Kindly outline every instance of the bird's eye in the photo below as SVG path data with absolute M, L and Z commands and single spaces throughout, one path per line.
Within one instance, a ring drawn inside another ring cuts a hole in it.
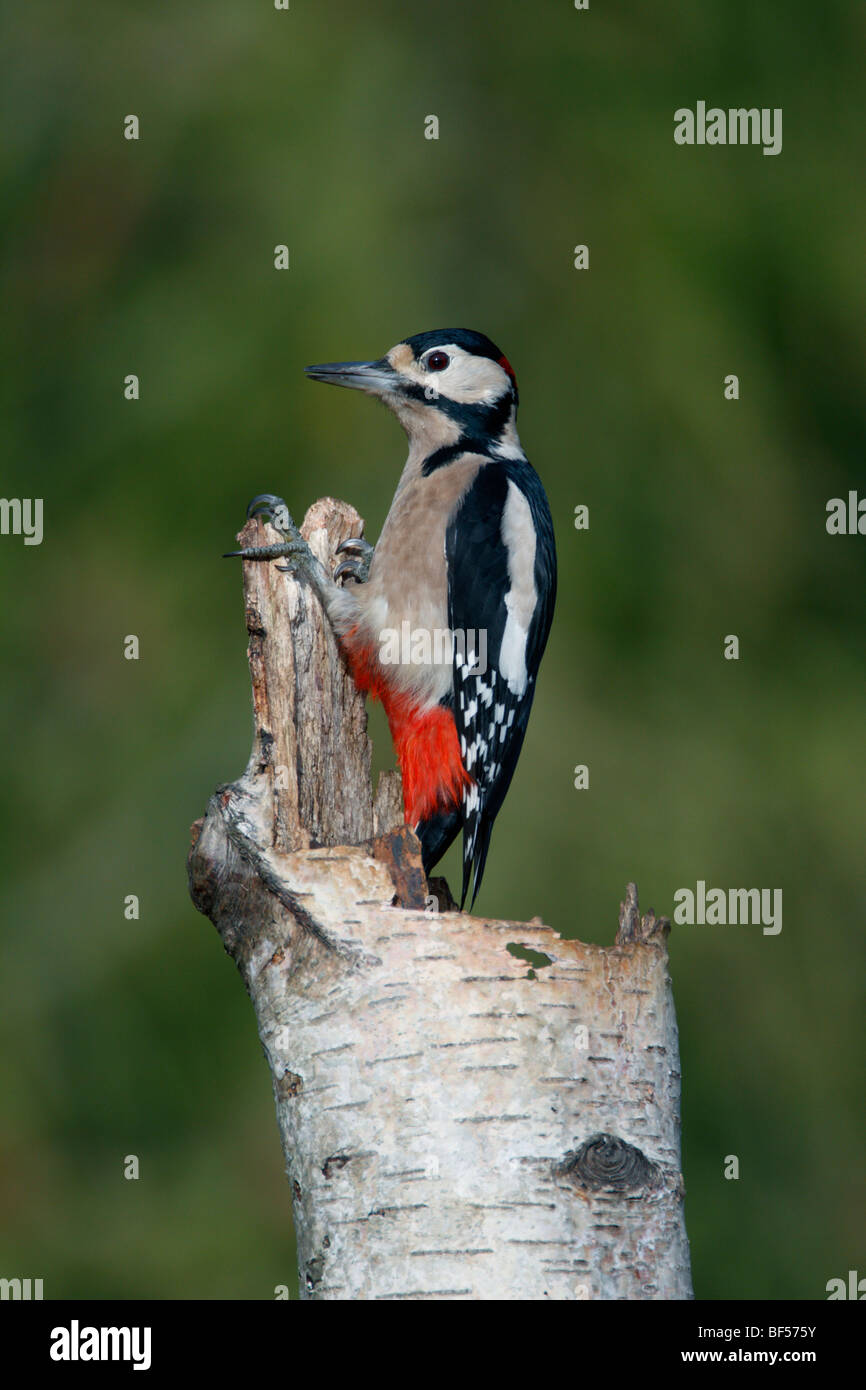
M 436 350 L 430 354 L 426 361 L 426 366 L 428 371 L 441 371 L 448 367 L 450 360 L 448 354 L 440 350 Z

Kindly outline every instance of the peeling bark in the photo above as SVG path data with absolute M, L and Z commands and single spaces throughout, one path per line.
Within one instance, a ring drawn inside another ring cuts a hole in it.
M 398 774 L 387 774 L 373 798 L 364 708 L 315 595 L 272 563 L 243 562 L 255 733 L 249 766 L 237 783 L 219 788 L 194 829 L 189 868 L 192 901 L 214 922 L 250 993 L 271 1075 L 293 1201 L 302 1299 L 679 1299 L 692 1297 L 680 1167 L 678 1042 L 666 947 L 669 922 L 640 915 L 635 887 L 630 884 L 615 944 L 609 949 L 565 939 L 539 921 L 486 920 L 455 911 L 444 880 L 425 881 L 417 839 L 402 821 Z M 310 510 L 301 530 L 328 566 L 340 539 L 361 533 L 361 519 L 348 505 L 324 498 Z M 255 520 L 238 537 L 243 545 L 271 543 L 277 534 Z

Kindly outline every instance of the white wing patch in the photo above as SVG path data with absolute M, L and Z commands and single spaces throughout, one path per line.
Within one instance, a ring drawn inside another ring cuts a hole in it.
M 501 532 L 508 558 L 509 591 L 505 596 L 507 615 L 499 658 L 499 672 L 514 695 L 522 696 L 527 686 L 526 650 L 529 628 L 538 600 L 535 582 L 536 537 L 529 503 L 521 490 L 509 479 L 508 492 L 503 510 Z

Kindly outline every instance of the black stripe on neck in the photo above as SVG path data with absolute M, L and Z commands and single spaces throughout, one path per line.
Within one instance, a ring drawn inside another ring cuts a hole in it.
M 466 454 L 478 454 L 489 457 L 491 449 L 491 441 L 467 434 L 463 434 L 457 442 L 451 445 L 443 446 L 436 450 L 423 461 L 421 468 L 422 476 L 428 476 L 437 469 L 447 465 Z

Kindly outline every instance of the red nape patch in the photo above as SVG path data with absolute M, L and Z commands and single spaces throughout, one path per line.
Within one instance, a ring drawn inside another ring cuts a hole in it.
M 501 365 L 510 377 L 516 386 L 516 375 L 509 361 L 505 355 L 503 355 L 498 358 L 498 364 Z
M 472 779 L 464 768 L 455 721 L 452 712 L 440 706 L 422 711 L 410 695 L 395 691 L 389 684 L 373 650 L 352 644 L 357 629 L 353 629 L 343 637 L 343 645 L 356 686 L 382 703 L 388 720 L 402 774 L 405 818 L 409 825 L 413 826 L 439 812 L 446 812 L 460 806 L 464 788 L 472 784 Z

